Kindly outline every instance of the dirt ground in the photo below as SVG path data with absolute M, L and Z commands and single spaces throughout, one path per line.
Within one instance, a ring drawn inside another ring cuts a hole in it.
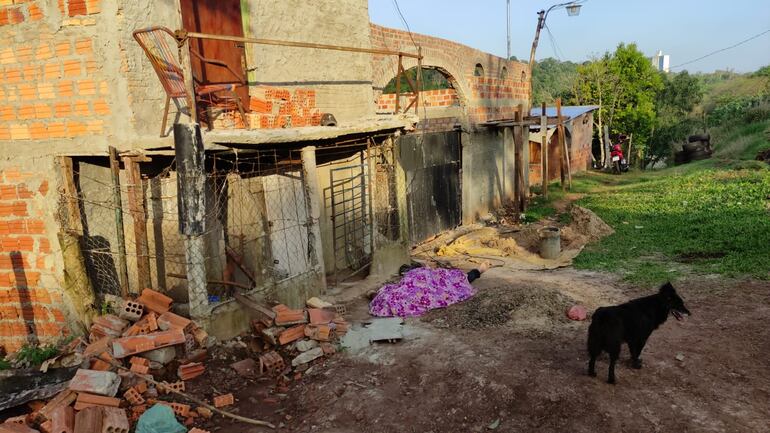
M 394 344 L 377 344 L 355 353 L 347 351 L 315 363 L 303 376 L 277 387 L 272 381 L 245 380 L 226 368 L 227 360 L 219 360 L 220 372 L 200 383 L 191 382 L 191 389 L 203 395 L 226 389 L 235 392 L 239 414 L 272 421 L 284 432 L 565 432 L 770 432 L 770 290 L 770 282 L 700 277 L 678 282 L 676 286 L 694 316 L 680 322 L 670 319 L 653 334 L 643 353 L 644 369 L 631 370 L 625 347 L 617 372 L 618 384 L 606 385 L 607 355 L 597 363 L 599 378 L 586 376 L 585 340 L 588 322 L 571 322 L 564 318 L 564 310 L 577 301 L 590 309 L 648 294 L 654 289 L 629 287 L 612 276 L 565 269 L 550 271 L 513 271 L 495 267 L 474 283 L 479 292 L 474 299 L 406 322 L 404 340 Z M 219 419 L 206 426 L 212 431 L 234 433 L 266 430 Z M 351 322 L 368 319 L 366 298 L 359 298 L 347 305 Z

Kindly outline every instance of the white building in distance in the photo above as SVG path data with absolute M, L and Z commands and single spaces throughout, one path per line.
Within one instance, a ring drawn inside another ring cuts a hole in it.
M 653 66 L 659 71 L 663 71 L 667 73 L 670 71 L 670 55 L 664 55 L 662 51 L 663 50 L 659 50 L 656 55 L 650 58 Z

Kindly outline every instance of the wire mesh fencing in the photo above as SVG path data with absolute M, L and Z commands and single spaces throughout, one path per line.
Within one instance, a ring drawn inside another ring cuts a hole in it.
M 260 151 L 245 156 L 225 155 L 208 157 L 205 178 L 205 200 L 204 231 L 200 236 L 186 237 L 179 232 L 179 188 L 175 163 L 169 158 L 165 167 L 158 167 L 157 162 L 142 165 L 141 176 L 132 176 L 126 163 L 115 184 L 110 169 L 104 161 L 82 160 L 72 165 L 73 192 L 61 192 L 60 221 L 66 231 L 79 232 L 79 246 L 83 259 L 84 272 L 98 297 L 140 292 L 146 287 L 166 292 L 179 302 L 212 304 L 230 298 L 235 290 L 254 290 L 269 295 L 279 284 L 315 271 L 309 256 L 308 207 L 305 184 L 299 152 Z M 188 284 L 202 284 L 206 287 L 204 299 L 188 299 Z

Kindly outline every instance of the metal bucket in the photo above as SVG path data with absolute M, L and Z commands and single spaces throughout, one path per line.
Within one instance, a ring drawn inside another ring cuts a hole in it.
M 557 227 L 545 227 L 539 230 L 540 242 L 540 256 L 545 259 L 556 259 L 561 254 L 560 233 L 560 229 Z

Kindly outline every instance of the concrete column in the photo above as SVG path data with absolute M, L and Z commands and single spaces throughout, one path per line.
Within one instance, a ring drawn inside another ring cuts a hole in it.
M 312 293 L 308 297 L 319 294 L 325 293 L 326 289 L 325 270 L 320 226 L 320 222 L 322 203 L 322 197 L 319 185 L 315 153 L 316 149 L 313 145 L 302 148 L 301 156 L 304 184 L 305 201 L 307 209 L 307 220 L 308 254 L 311 266 L 314 268 L 318 276 L 318 285 L 316 289 L 311 289 Z
M 504 205 L 511 204 L 515 197 L 515 171 L 516 167 L 515 162 L 516 161 L 514 136 L 512 127 L 504 127 L 502 132 L 503 138 L 503 194 L 502 201 Z
M 406 174 L 401 160 L 400 145 L 399 140 L 396 139 L 393 144 L 395 151 L 395 156 L 394 160 L 397 206 L 399 222 L 399 240 L 408 246 L 411 242 L 409 232 L 407 195 Z M 390 137 L 386 140 L 392 140 Z
M 174 137 L 177 166 L 178 209 L 179 229 L 185 240 L 186 273 L 187 275 L 190 317 L 203 327 L 207 327 L 209 314 L 208 296 L 205 259 L 206 255 L 205 233 L 206 227 L 206 188 L 204 148 L 199 125 L 194 123 L 188 124 L 176 123 L 174 127 Z

